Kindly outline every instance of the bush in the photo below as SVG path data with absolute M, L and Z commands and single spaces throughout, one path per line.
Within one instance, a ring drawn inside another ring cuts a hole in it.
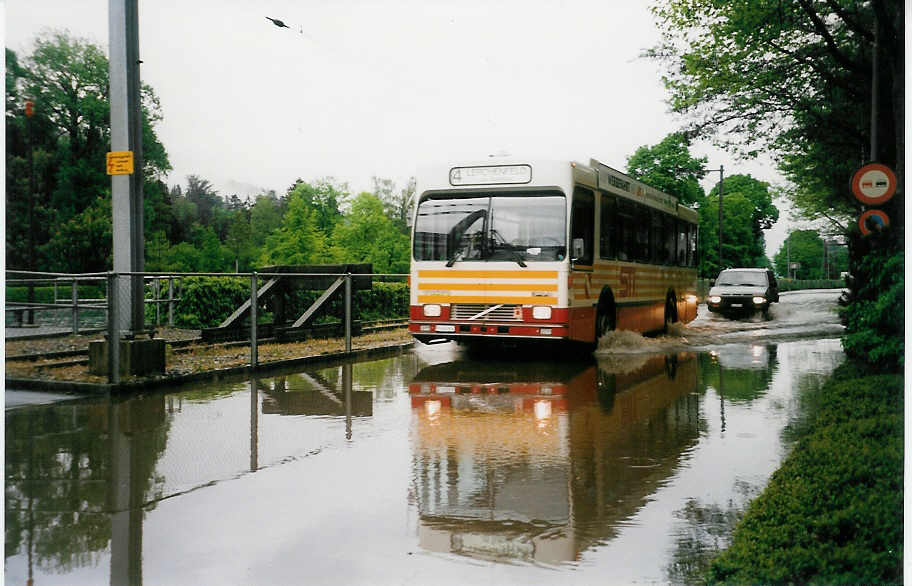
M 903 251 L 897 251 L 887 258 L 875 253 L 868 254 L 859 264 L 858 273 L 854 278 L 851 297 L 843 300 L 840 315 L 846 327 L 846 332 L 842 340 L 843 349 L 850 358 L 863 361 L 880 372 L 901 371 L 904 360 L 903 309 L 904 305 Z
M 182 281 L 180 297 L 175 317 L 175 326 L 198 329 L 217 326 L 250 297 L 251 288 L 249 279 L 237 278 L 203 277 L 184 277 Z
M 216 327 L 250 297 L 250 282 L 246 278 L 187 277 L 183 279 L 181 298 L 175 317 L 177 327 L 202 328 Z M 390 283 L 374 281 L 372 289 L 357 292 L 353 295 L 352 304 L 353 315 L 357 318 L 368 320 L 401 318 L 408 316 L 409 289 L 407 283 Z M 286 318 L 294 319 L 308 309 L 322 293 L 322 291 L 298 290 L 287 297 Z M 316 321 L 339 321 L 344 313 L 344 298 L 340 289 L 321 310 Z
M 707 578 L 710 583 L 901 583 L 903 554 L 903 385 L 901 376 L 884 375 L 831 381 L 813 394 L 813 416 L 780 469 L 773 475 L 766 490 L 751 505 L 735 531 L 731 547 L 712 562 Z

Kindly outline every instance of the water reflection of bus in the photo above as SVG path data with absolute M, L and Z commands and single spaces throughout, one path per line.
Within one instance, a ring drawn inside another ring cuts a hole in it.
M 670 476 L 699 434 L 696 396 L 697 362 L 692 354 L 644 357 L 637 366 L 593 362 L 564 365 L 542 365 L 459 362 L 427 367 L 411 382 L 413 491 L 419 514 L 418 541 L 424 549 L 491 560 L 554 563 L 575 560 L 589 545 L 611 538 L 619 524 L 639 510 L 659 484 Z

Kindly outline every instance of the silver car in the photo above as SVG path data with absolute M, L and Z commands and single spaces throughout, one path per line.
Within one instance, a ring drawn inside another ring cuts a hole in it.
M 726 314 L 749 314 L 755 312 L 762 312 L 767 318 L 770 304 L 779 301 L 778 285 L 772 271 L 768 269 L 752 268 L 735 268 L 723 270 L 715 280 L 711 281 L 711 288 L 707 297 L 707 305 L 711 312 Z

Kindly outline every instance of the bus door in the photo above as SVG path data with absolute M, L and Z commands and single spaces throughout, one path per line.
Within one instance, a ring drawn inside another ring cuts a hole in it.
M 571 262 L 569 295 L 570 319 L 570 339 L 589 342 L 594 341 L 595 323 L 595 307 L 600 292 L 593 283 L 595 205 L 594 194 L 592 190 L 576 185 L 573 195 L 570 230 Z

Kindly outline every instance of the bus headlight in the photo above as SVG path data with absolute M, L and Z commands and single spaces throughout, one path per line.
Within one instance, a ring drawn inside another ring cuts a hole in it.
M 552 316 L 552 311 L 551 307 L 545 306 L 534 306 L 532 312 L 532 317 L 535 319 L 550 319 Z
M 755 305 L 761 305 L 766 303 L 766 298 L 762 296 L 754 296 L 752 300 Z
M 710 304 L 717 304 L 721 303 L 721 297 L 719 296 L 709 296 L 708 300 Z
M 428 304 L 423 306 L 423 313 L 425 317 L 439 317 L 441 314 L 441 306 L 437 304 Z

